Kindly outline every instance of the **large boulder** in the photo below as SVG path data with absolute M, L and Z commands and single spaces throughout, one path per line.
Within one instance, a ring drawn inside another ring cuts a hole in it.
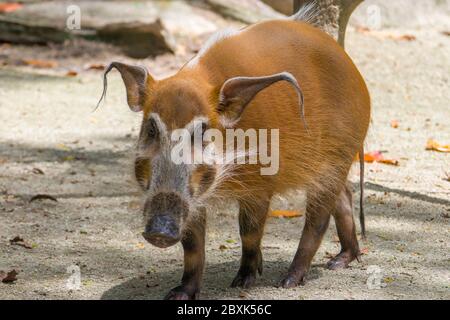
M 281 14 L 259 0 L 204 0 L 214 11 L 222 15 L 227 18 L 233 19 L 244 23 L 251 24 L 264 20 L 280 18 L 285 16 Z
M 32 44 L 33 43 L 63 42 L 68 39 L 79 37 L 91 40 L 100 40 L 111 43 L 121 47 L 127 55 L 137 58 L 144 58 L 170 52 L 174 52 L 177 48 L 177 41 L 183 38 L 194 38 L 201 35 L 211 33 L 222 27 L 226 24 L 225 20 L 219 15 L 206 9 L 193 6 L 183 1 L 86 1 L 38 1 L 28 2 L 19 10 L 10 13 L 0 14 L 0 41 Z M 66 25 L 71 14 L 67 9 L 74 4 L 78 7 L 81 14 L 81 28 L 72 30 Z

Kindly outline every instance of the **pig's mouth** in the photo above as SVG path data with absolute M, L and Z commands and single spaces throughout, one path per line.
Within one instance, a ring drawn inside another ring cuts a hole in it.
M 167 248 L 172 246 L 179 242 L 180 240 L 179 238 L 175 238 L 167 237 L 166 235 L 162 234 L 156 234 L 150 235 L 145 232 L 142 235 L 149 243 L 159 248 Z

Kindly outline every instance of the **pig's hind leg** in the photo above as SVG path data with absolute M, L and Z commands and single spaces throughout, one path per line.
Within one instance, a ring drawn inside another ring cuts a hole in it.
M 238 272 L 231 285 L 231 287 L 236 287 L 249 288 L 255 283 L 257 271 L 261 276 L 263 268 L 262 252 L 260 247 L 270 203 L 270 197 L 258 201 L 258 204 L 249 205 L 248 203 L 240 202 L 239 221 L 239 226 L 242 245 L 242 253 L 241 264 Z
M 195 300 L 199 298 L 200 291 L 204 268 L 205 258 L 205 237 L 206 215 L 206 210 L 202 208 L 198 211 L 198 215 L 188 226 L 181 242 L 184 250 L 184 272 L 180 286 L 173 289 L 169 292 L 165 298 L 167 300 Z
M 336 203 L 336 207 L 333 213 L 335 219 L 338 236 L 341 244 L 341 252 L 327 263 L 327 267 L 332 270 L 343 268 L 346 268 L 353 260 L 358 259 L 360 254 L 358 242 L 356 235 L 356 230 L 353 215 L 353 208 L 352 193 L 348 184 L 347 184 L 337 199 Z

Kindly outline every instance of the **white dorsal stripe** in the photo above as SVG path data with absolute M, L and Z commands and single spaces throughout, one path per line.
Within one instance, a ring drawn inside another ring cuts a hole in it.
M 205 43 L 200 50 L 197 55 L 186 64 L 186 67 L 191 68 L 195 67 L 199 62 L 202 56 L 204 56 L 208 51 L 211 48 L 217 43 L 225 39 L 233 36 L 238 34 L 242 31 L 233 27 L 229 27 L 227 28 L 219 31 L 213 34 Z

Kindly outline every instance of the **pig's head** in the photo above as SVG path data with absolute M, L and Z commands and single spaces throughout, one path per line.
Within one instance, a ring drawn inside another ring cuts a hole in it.
M 196 219 L 196 213 L 215 192 L 226 176 L 226 166 L 214 162 L 202 163 L 173 161 L 174 150 L 182 139 L 196 145 L 192 149 L 194 153 L 197 145 L 204 149 L 203 134 L 209 129 L 222 130 L 227 127 L 234 126 L 239 120 L 244 109 L 259 91 L 278 81 L 285 80 L 297 84 L 289 73 L 283 73 L 267 77 L 253 78 L 233 78 L 216 88 L 203 80 L 191 77 L 187 74 L 182 72 L 173 77 L 159 81 L 154 80 L 145 68 L 115 62 L 108 67 L 104 76 L 105 88 L 102 99 L 106 92 L 106 75 L 114 68 L 120 72 L 126 88 L 128 105 L 132 111 L 143 113 L 143 119 L 137 147 L 137 154 L 135 162 L 135 175 L 144 195 L 144 207 L 145 229 L 142 236 L 150 243 L 158 247 L 165 248 L 173 245 L 183 238 L 188 221 Z M 188 134 L 173 140 L 173 133 L 181 130 Z M 201 139 L 198 145 L 197 136 Z

